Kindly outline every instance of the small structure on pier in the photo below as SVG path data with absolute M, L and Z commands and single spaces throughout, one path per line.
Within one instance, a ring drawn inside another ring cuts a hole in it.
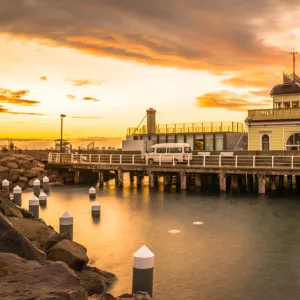
M 63 153 L 71 153 L 72 147 L 72 145 L 66 140 L 62 140 L 62 145 Z M 60 150 L 61 139 L 57 139 L 53 141 L 55 142 L 55 147 L 54 149 L 57 151 L 61 151 Z
M 147 144 L 149 149 L 149 147 L 154 144 L 167 143 L 188 143 L 193 151 L 222 151 L 226 150 L 230 151 L 235 150 L 247 150 L 247 133 L 245 133 L 243 123 L 235 122 L 206 122 L 194 123 L 172 124 L 156 124 L 156 111 L 152 108 L 150 108 L 139 126 L 135 128 L 128 128 L 127 130 L 126 141 L 123 141 L 123 145 L 126 146 L 133 140 L 132 145 L 138 149 L 129 149 L 132 150 L 140 150 L 138 144 Z M 147 125 L 140 126 L 146 118 L 147 120 Z
M 269 109 L 249 110 L 245 122 L 248 127 L 248 150 L 261 150 L 265 151 L 274 150 L 300 150 L 300 78 L 295 72 L 295 52 L 293 52 L 293 74 L 289 75 L 283 73 L 283 83 L 275 85 L 271 90 L 270 95 L 273 99 L 273 108 Z

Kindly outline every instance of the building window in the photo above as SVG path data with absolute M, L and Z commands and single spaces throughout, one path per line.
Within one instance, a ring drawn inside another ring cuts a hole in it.
M 213 151 L 213 135 L 205 135 L 205 150 L 208 151 Z
M 166 143 L 166 135 L 160 135 L 159 138 L 159 143 Z
M 296 133 L 292 134 L 287 140 L 286 145 L 286 150 L 300 150 L 300 133 Z
M 223 147 L 224 146 L 223 139 L 223 135 L 216 135 L 216 146 L 215 144 L 216 149 L 214 150 L 218 151 L 222 151 L 224 150 Z
M 168 143 L 175 143 L 175 135 L 168 135 Z
M 138 136 L 134 136 L 133 139 L 134 140 L 138 140 L 140 138 Z
M 269 135 L 265 134 L 262 137 L 262 149 L 263 151 L 267 151 L 270 150 L 270 140 Z

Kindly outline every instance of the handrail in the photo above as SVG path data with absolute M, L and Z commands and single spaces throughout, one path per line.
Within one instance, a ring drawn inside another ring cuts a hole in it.
M 231 156 L 213 155 L 209 156 L 195 155 L 190 154 L 186 156 L 179 154 L 150 156 L 152 155 L 112 154 L 91 155 L 85 154 L 81 154 L 49 153 L 48 158 L 48 163 L 53 164 L 92 165 L 140 165 L 138 166 L 154 165 L 163 167 L 168 166 L 176 167 L 184 162 L 184 168 L 193 168 L 197 167 L 208 168 L 234 168 L 232 169 L 243 168 L 253 169 L 266 168 L 272 170 L 279 168 L 289 170 L 300 170 L 300 156 L 286 156 L 264 155 L 249 156 L 245 155 L 235 155 Z

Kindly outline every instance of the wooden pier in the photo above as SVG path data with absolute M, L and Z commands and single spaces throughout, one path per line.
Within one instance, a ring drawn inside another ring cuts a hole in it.
M 70 154 L 50 153 L 48 157 L 48 164 L 51 168 L 68 170 L 75 173 L 75 183 L 78 183 L 80 176 L 80 172 L 87 171 L 98 173 L 99 185 L 103 184 L 105 171 L 114 171 L 117 185 L 122 188 L 124 173 L 129 173 L 131 183 L 136 175 L 138 186 L 143 177 L 148 175 L 149 181 L 149 186 L 154 187 L 158 177 L 163 176 L 164 182 L 168 185 L 173 183 L 173 176 L 177 181 L 181 190 L 186 190 L 189 178 L 193 178 L 193 182 L 198 187 L 210 181 L 207 177 L 212 176 L 218 176 L 220 192 L 226 192 L 228 188 L 235 189 L 239 189 L 242 185 L 247 190 L 253 190 L 255 186 L 259 194 L 264 194 L 266 189 L 266 182 L 270 183 L 270 188 L 275 189 L 281 185 L 285 175 L 290 187 L 296 181 L 297 190 L 300 190 L 300 156 L 262 155 L 194 155 L 188 157 L 184 164 L 177 163 L 176 154 L 172 157 L 168 156 L 169 162 L 165 162 L 167 158 L 162 155 L 157 157 L 157 163 L 150 164 L 147 156 L 122 154 Z

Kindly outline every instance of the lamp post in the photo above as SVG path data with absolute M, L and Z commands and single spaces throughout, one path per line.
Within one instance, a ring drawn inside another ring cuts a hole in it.
M 62 150 L 63 146 L 62 148 L 63 136 L 63 118 L 67 116 L 63 114 L 60 115 L 61 119 L 61 134 L 60 149 L 60 153 L 64 152 Z

